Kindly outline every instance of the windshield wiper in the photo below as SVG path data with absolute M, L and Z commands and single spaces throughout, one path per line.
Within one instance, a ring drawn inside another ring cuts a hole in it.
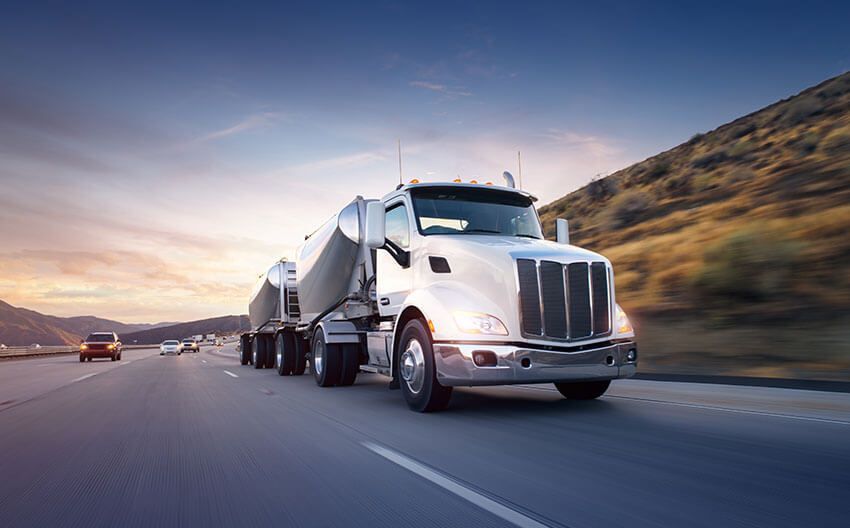
M 529 238 L 537 240 L 540 240 L 541 238 L 534 235 L 528 234 L 515 234 L 514 236 L 518 237 Z
M 501 234 L 501 232 L 497 230 L 479 229 L 467 229 L 462 232 L 465 233 L 486 233 Z

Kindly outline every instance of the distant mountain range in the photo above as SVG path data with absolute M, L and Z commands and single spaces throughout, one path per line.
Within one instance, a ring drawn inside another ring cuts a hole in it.
M 130 333 L 122 334 L 121 339 L 124 344 L 156 344 L 169 339 L 181 339 L 195 335 L 215 333 L 233 333 L 250 329 L 250 323 L 246 315 L 229 315 L 219 317 L 182 323 Z
M 0 343 L 10 346 L 34 344 L 50 345 L 76 344 L 88 334 L 97 331 L 115 331 L 125 344 L 131 344 L 135 341 L 141 344 L 159 343 L 159 335 L 167 335 L 167 338 L 178 339 L 196 334 L 220 332 L 232 332 L 249 326 L 246 316 L 227 316 L 195 321 L 186 323 L 170 322 L 130 324 L 92 316 L 61 317 L 46 315 L 32 310 L 13 306 L 0 299 Z

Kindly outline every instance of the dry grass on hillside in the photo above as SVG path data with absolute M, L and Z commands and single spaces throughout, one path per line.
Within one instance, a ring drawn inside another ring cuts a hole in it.
M 850 74 L 845 74 L 707 133 L 696 136 L 686 143 L 590 184 L 540 209 L 548 236 L 553 236 L 555 217 L 568 217 L 571 222 L 573 243 L 602 252 L 614 262 L 619 300 L 626 307 L 642 314 L 667 314 L 700 313 L 712 319 L 762 322 L 837 315 L 850 307 Z

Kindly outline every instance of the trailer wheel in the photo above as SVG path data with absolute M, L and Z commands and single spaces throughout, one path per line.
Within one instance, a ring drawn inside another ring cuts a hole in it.
M 603 395 L 610 385 L 610 380 L 605 380 L 601 381 L 577 382 L 556 382 L 555 385 L 558 390 L 565 398 L 575 400 L 590 400 L 595 399 Z
M 240 364 L 244 366 L 248 364 L 250 355 L 248 350 L 250 347 L 250 339 L 244 335 L 240 337 L 240 349 L 239 354 Z
M 294 363 L 292 374 L 298 376 L 303 375 L 306 369 L 307 357 L 310 351 L 309 341 L 296 334 L 294 336 L 294 348 L 295 352 Z
M 274 351 L 275 341 L 274 335 L 265 335 L 265 368 L 271 369 L 275 368 L 275 355 Z
M 282 376 L 290 375 L 292 373 L 295 361 L 296 352 L 295 347 L 295 334 L 289 331 L 284 331 L 277 334 L 275 340 L 275 361 L 278 374 Z
M 356 343 L 346 343 L 341 345 L 342 365 L 340 379 L 338 385 L 343 386 L 350 386 L 355 382 L 356 376 L 359 370 L 359 359 L 360 345 Z
M 252 362 L 255 369 L 260 369 L 264 368 L 266 351 L 265 341 L 262 334 L 256 334 L 252 343 Z
M 440 385 L 436 377 L 436 369 L 430 335 L 423 323 L 417 319 L 411 319 L 404 328 L 399 343 L 401 347 L 399 357 L 398 372 L 404 397 L 409 407 L 413 410 L 420 412 L 438 411 L 447 408 L 452 392 L 452 387 L 447 387 Z
M 311 369 L 317 384 L 320 386 L 325 387 L 336 385 L 339 381 L 341 371 L 342 355 L 341 347 L 337 344 L 330 344 L 326 343 L 323 331 L 320 330 L 315 333 L 311 350 Z

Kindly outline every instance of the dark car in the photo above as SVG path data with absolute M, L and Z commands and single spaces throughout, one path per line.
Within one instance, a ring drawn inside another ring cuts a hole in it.
M 199 352 L 200 346 L 198 342 L 193 339 L 187 339 L 182 340 L 182 351 L 185 352 L 195 352 L 195 353 Z
M 122 345 L 117 335 L 113 332 L 96 332 L 89 335 L 80 345 L 80 362 L 90 361 L 94 358 L 110 358 L 112 361 L 121 360 L 122 350 Z

